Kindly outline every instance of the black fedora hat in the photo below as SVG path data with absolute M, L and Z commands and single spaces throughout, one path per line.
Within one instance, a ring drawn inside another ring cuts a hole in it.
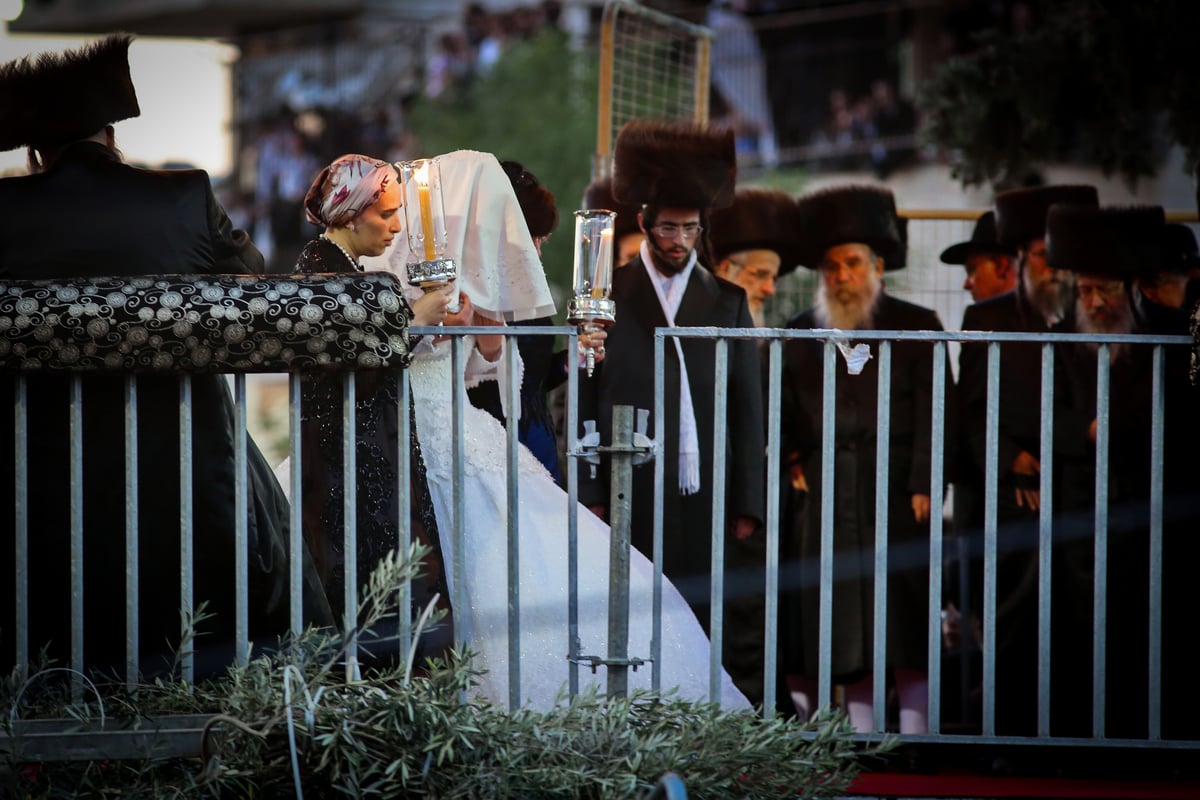
M 940 254 L 940 260 L 944 263 L 952 265 L 965 265 L 969 256 L 975 253 L 995 253 L 1015 256 L 1016 251 L 1013 246 L 999 242 L 996 232 L 995 213 L 989 209 L 977 219 L 969 240 L 949 246 Z

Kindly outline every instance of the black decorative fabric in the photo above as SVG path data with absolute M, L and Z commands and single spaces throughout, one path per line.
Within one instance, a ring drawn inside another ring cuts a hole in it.
M 157 276 L 38 280 L 0 280 L 0 368 L 25 371 L 74 370 L 149 373 L 174 372 L 273 372 L 303 370 L 341 370 L 406 366 L 412 358 L 406 331 L 410 313 L 396 276 L 383 272 L 339 274 L 319 274 L 266 276 L 226 275 Z

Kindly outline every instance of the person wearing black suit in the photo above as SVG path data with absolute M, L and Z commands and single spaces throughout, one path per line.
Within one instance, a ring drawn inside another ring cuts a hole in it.
M 872 675 L 873 668 L 875 499 L 877 489 L 887 492 L 889 557 L 886 664 L 900 697 L 900 732 L 917 733 L 926 730 L 928 625 L 928 525 L 931 513 L 932 347 L 920 342 L 895 342 L 892 348 L 888 486 L 876 486 L 878 357 L 872 357 L 857 371 L 839 358 L 836 381 L 837 400 L 834 451 L 834 583 L 832 589 L 832 680 L 844 686 L 850 720 L 860 732 L 873 730 Z M 883 288 L 884 271 L 906 263 L 892 194 L 886 187 L 850 185 L 821 190 L 798 198 L 806 239 L 803 265 L 821 272 L 816 305 L 789 320 L 788 328 L 840 328 L 852 338 L 852 330 L 942 330 L 936 312 L 889 296 Z M 798 714 L 806 717 L 829 700 L 815 697 L 819 672 L 819 582 L 804 577 L 813 573 L 821 553 L 823 426 L 823 341 L 798 339 L 785 344 L 783 379 L 781 453 L 792 486 L 798 490 L 782 555 L 791 588 L 781 600 L 781 672 L 786 673 Z
M 1050 732 L 1086 735 L 1092 726 L 1093 633 L 1101 629 L 1093 609 L 1096 568 L 1095 513 L 1099 454 L 1107 439 L 1107 480 L 1104 509 L 1107 520 L 1107 602 L 1103 608 L 1106 655 L 1103 683 L 1106 736 L 1140 738 L 1148 736 L 1148 687 L 1159 684 L 1164 736 L 1187 736 L 1198 712 L 1190 653 L 1194 575 L 1200 514 L 1193 462 L 1197 446 L 1196 395 L 1187 378 L 1187 349 L 1173 346 L 1164 350 L 1163 437 L 1161 460 L 1162 573 L 1153 583 L 1151 574 L 1154 453 L 1151 448 L 1154 374 L 1151 346 L 1115 342 L 1107 347 L 1109 369 L 1107 437 L 1100 436 L 1097 363 L 1101 353 L 1095 343 L 1069 343 L 1058 352 L 1058 375 L 1064 408 L 1056 422 L 1056 449 L 1064 462 L 1063 512 L 1072 516 L 1055 555 L 1055 587 L 1062 602 L 1055 611 L 1054 656 L 1059 700 Z M 1077 300 L 1072 324 L 1057 329 L 1069 334 L 1149 334 L 1133 305 L 1134 275 L 1161 260 L 1166 215 L 1160 206 L 1090 207 L 1052 206 L 1047 218 L 1049 262 L 1076 273 Z M 1162 676 L 1149 674 L 1150 589 L 1162 591 Z
M 731 202 L 736 166 L 732 134 L 681 123 L 654 123 L 635 120 L 621 130 L 616 142 L 613 190 L 618 201 L 640 205 L 639 223 L 646 236 L 638 256 L 614 273 L 611 297 L 616 304 L 616 322 L 607 330 L 606 357 L 590 379 L 581 378 L 579 421 L 596 419 L 602 439 L 607 443 L 615 404 L 654 409 L 654 329 L 669 326 L 753 327 L 744 290 L 711 274 L 703 228 L 708 208 Z M 663 570 L 685 598 L 707 631 L 709 624 L 713 494 L 715 393 L 727 393 L 727 428 L 724 443 L 727 552 L 736 552 L 734 542 L 751 536 L 764 517 L 764 425 L 758 356 L 751 340 L 728 342 L 728 376 L 723 386 L 716 382 L 713 339 L 687 338 L 665 341 L 665 418 L 662 430 L 664 468 L 663 499 Z M 632 544 L 648 557 L 653 557 L 654 466 L 647 464 L 634 469 Z M 579 499 L 604 516 L 609 505 L 607 464 L 593 478 L 582 476 Z M 657 435 L 652 419 L 648 435 Z
M 1041 370 L 1042 344 L 1011 342 L 1001 344 L 997 448 L 996 729 L 999 734 L 1032 735 L 1036 730 L 1036 692 L 1037 666 L 1037 542 L 1040 513 Z M 1054 185 L 1004 191 L 995 197 L 997 244 L 1017 253 L 1018 284 L 1015 290 L 972 304 L 964 311 L 962 330 L 1049 333 L 1051 325 L 1070 314 L 1072 275 L 1068 270 L 1056 270 L 1046 263 L 1045 223 L 1048 208 L 1057 202 L 1096 208 L 1099 199 L 1094 187 L 1083 185 Z M 987 344 L 965 342 L 960 350 L 958 388 L 963 436 L 961 481 L 975 499 L 970 511 L 956 518 L 957 534 L 966 538 L 973 557 L 969 606 L 977 610 L 982 606 L 984 507 L 986 464 Z
M 0 150 L 28 147 L 32 174 L 0 180 L 0 279 L 31 279 L 128 275 L 264 272 L 263 258 L 244 231 L 236 230 L 215 198 L 207 175 L 200 170 L 156 171 L 124 165 L 116 148 L 112 123 L 140 114 L 128 67 L 129 36 L 112 36 L 77 51 L 33 57 L 0 67 Z M 125 604 L 124 375 L 85 376 L 83 394 L 84 657 L 87 668 L 108 672 L 125 665 Z M 140 668 L 146 676 L 170 671 L 180 639 L 179 381 L 172 376 L 138 377 L 138 504 L 140 576 Z M 225 380 L 217 375 L 192 376 L 195 604 L 205 603 L 211 618 L 197 623 L 195 677 L 222 672 L 233 660 L 235 623 L 235 532 L 234 406 Z M 63 494 L 70 483 L 68 375 L 27 376 L 30 648 L 35 653 L 48 642 L 50 657 L 69 664 L 68 541 L 71 519 Z M 249 440 L 249 637 L 257 645 L 267 645 L 288 630 L 287 501 L 259 450 Z M 14 531 L 13 425 L 0 427 L 0 550 L 12 554 Z M 0 602 L 0 671 L 11 668 L 14 657 L 12 592 Z M 309 571 L 304 596 L 308 622 L 332 623 L 316 577 Z M 6 419 L 14 420 L 14 377 L 7 373 L 0 380 Z

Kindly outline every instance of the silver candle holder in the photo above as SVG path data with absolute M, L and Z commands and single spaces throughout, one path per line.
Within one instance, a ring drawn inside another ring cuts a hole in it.
M 615 303 L 610 297 L 614 265 L 614 227 L 616 212 L 605 209 L 591 209 L 575 211 L 575 243 L 573 273 L 573 295 L 568 303 L 567 316 L 568 322 L 579 326 L 582 332 L 592 331 L 612 325 L 615 321 Z M 589 346 L 585 351 L 587 375 L 591 378 L 595 365 L 595 349 Z

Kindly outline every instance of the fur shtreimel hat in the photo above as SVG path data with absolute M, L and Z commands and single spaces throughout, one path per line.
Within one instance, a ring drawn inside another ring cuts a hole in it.
M 737 166 L 733 130 L 715 128 L 688 122 L 633 120 L 624 125 L 617 135 L 614 151 L 613 193 L 616 199 L 625 203 L 678 208 L 723 208 L 732 204 L 735 189 Z
M 57 146 L 88 137 L 114 122 L 138 116 L 140 111 L 129 68 L 128 51 L 132 36 L 119 33 L 74 50 L 59 53 L 49 52 L 25 57 L 0 66 L 0 152 L 26 146 L 41 147 Z
M 586 210 L 599 209 L 605 209 L 616 212 L 616 217 L 614 223 L 614 235 L 618 240 L 625 235 L 641 233 L 637 218 L 641 207 L 618 202 L 612 193 L 612 178 L 605 177 L 597 179 L 587 186 L 584 193 L 582 208 Z
M 989 210 L 978 218 L 968 241 L 957 243 L 943 250 L 940 256 L 941 262 L 952 265 L 965 265 L 970 255 L 980 253 L 1015 255 L 1015 247 L 1000 243 L 997 238 L 994 212 Z
M 1078 205 L 1054 204 L 1047 213 L 1046 254 L 1047 262 L 1056 269 L 1070 270 L 1075 273 L 1116 279 L 1130 277 L 1150 264 L 1160 264 L 1165 216 L 1162 206 L 1137 206 L 1090 208 Z
M 903 268 L 906 264 L 906 238 L 901 234 L 893 193 L 886 187 L 866 185 L 847 185 L 820 190 L 801 196 L 797 201 L 803 234 L 801 265 L 817 270 L 828 248 L 841 244 L 858 243 L 869 245 L 884 261 L 884 269 L 889 271 Z
M 1163 272 L 1177 274 L 1186 274 L 1195 268 L 1200 267 L 1200 248 L 1198 248 L 1196 236 L 1188 225 L 1180 223 L 1167 223 L 1163 229 L 1162 258 L 1159 267 L 1147 270 L 1149 272 Z
M 778 189 L 758 188 L 747 188 L 736 191 L 732 206 L 712 212 L 709 222 L 710 239 L 716 259 L 721 259 L 733 253 L 755 249 L 772 250 L 780 256 L 779 277 L 794 270 L 800 264 L 801 244 L 800 221 L 796 201 L 788 193 Z
M 994 200 L 998 241 L 1013 247 L 1024 247 L 1030 240 L 1041 238 L 1046 235 L 1046 218 L 1048 210 L 1054 204 L 1079 205 L 1094 208 L 1099 206 L 1098 193 L 1094 186 L 1064 184 L 1015 189 L 998 193 Z

